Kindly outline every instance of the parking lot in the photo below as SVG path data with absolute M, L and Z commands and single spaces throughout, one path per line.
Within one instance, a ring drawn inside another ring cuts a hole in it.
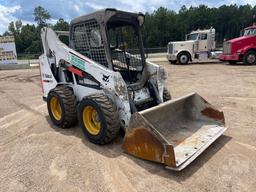
M 103 146 L 95 145 L 84 139 L 78 126 L 67 130 L 59 129 L 52 125 L 48 116 L 46 105 L 43 101 L 38 68 L 21 70 L 0 71 L 0 172 L 0 191 L 97 191 L 153 191 L 157 192 L 162 191 L 214 191 L 254 191 L 256 187 L 256 94 L 256 66 L 230 65 L 221 63 L 181 65 L 170 65 L 167 61 L 154 59 L 154 62 L 159 64 L 165 68 L 168 74 L 167 85 L 174 99 L 191 92 L 197 92 L 213 105 L 224 111 L 226 122 L 228 129 L 224 134 L 189 166 L 181 172 L 174 172 L 166 169 L 161 165 L 132 157 L 122 152 L 121 146 L 122 142 L 122 136 L 109 145 Z

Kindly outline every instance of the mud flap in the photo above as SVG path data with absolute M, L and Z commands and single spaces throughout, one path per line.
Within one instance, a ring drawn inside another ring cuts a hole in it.
M 143 111 L 134 113 L 131 118 L 130 123 L 125 136 L 123 146 L 124 151 L 130 154 L 143 159 L 165 164 L 170 169 L 179 171 L 183 169 L 188 165 L 219 137 L 226 131 L 224 116 L 223 112 L 216 109 L 200 96 L 196 93 L 192 93 L 183 97 L 163 103 L 159 105 Z

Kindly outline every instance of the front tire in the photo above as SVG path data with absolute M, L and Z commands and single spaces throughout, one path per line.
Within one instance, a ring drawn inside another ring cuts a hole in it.
M 49 115 L 53 123 L 57 126 L 63 128 L 69 128 L 74 125 L 75 125 L 77 121 L 76 110 L 76 104 L 75 97 L 73 93 L 68 87 L 64 86 L 58 86 L 49 92 L 47 99 L 47 106 Z
M 253 51 L 249 51 L 244 55 L 243 59 L 243 63 L 249 65 L 255 65 L 256 63 L 256 52 L 252 50 Z
M 184 52 L 185 53 L 180 53 L 178 56 L 178 60 L 179 64 L 188 64 L 190 58 L 189 54 Z
M 120 129 L 120 124 L 118 111 L 116 105 L 106 96 L 102 94 L 98 95 L 94 95 L 87 97 L 81 101 L 78 111 L 78 115 L 79 123 L 85 137 L 91 142 L 98 144 L 106 144 L 110 142 L 117 137 Z

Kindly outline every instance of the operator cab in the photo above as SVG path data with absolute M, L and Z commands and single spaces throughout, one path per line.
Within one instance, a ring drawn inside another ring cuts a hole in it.
M 132 84 L 136 83 L 142 79 L 142 74 L 145 64 L 145 57 L 141 34 L 140 28 L 144 22 L 144 15 L 140 13 L 137 14 L 121 11 L 114 9 L 104 9 L 88 15 L 79 17 L 71 21 L 70 38 L 70 47 L 101 65 L 111 69 L 120 73 L 127 84 Z
M 124 79 L 132 83 L 137 81 L 138 75 L 142 72 L 145 61 L 143 55 L 143 50 L 141 42 L 141 38 L 138 23 L 137 21 L 132 21 L 124 20 L 120 18 L 114 18 L 109 20 L 107 24 L 107 33 L 109 44 L 111 58 L 114 71 L 119 71 L 122 75 Z

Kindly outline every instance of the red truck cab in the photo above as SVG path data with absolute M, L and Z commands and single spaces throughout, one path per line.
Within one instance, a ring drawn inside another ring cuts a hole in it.
M 244 29 L 241 34 L 242 34 L 242 36 L 237 38 L 226 41 L 223 44 L 223 54 L 220 55 L 219 60 L 224 61 L 226 61 L 232 64 L 236 63 L 237 62 L 242 62 L 245 64 L 256 64 L 256 25 L 254 25 Z

